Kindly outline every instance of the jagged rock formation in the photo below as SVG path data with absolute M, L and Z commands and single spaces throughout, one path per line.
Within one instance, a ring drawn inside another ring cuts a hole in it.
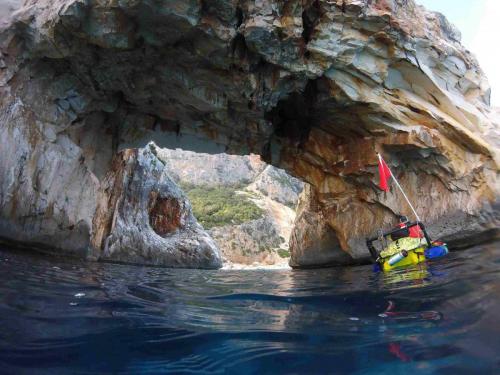
M 149 145 L 143 149 L 126 150 L 119 153 L 114 157 L 111 169 L 103 179 L 99 193 L 97 207 L 93 220 L 93 255 L 99 259 L 141 264 L 158 265 L 173 267 L 221 268 L 222 260 L 218 248 L 212 239 L 197 222 L 193 215 L 189 201 L 169 176 L 162 161 L 156 157 L 156 149 L 154 145 Z
M 312 204 L 339 241 L 331 252 L 346 251 L 357 259 L 367 255 L 362 238 L 380 228 L 392 225 L 395 213 L 407 210 L 398 192 L 382 193 L 375 187 L 376 151 L 382 151 L 435 235 L 460 241 L 498 228 L 499 163 L 498 124 L 492 120 L 488 84 L 474 57 L 461 46 L 459 33 L 440 14 L 427 12 L 411 0 L 223 1 L 81 0 L 27 0 L 10 21 L 0 24 L 0 132 L 2 148 L 0 167 L 1 237 L 32 243 L 50 244 L 79 253 L 84 252 L 94 234 L 89 221 L 96 208 L 96 193 L 117 149 L 141 146 L 153 139 L 160 147 L 178 145 L 196 150 L 254 153 L 313 185 Z M 297 230 L 314 235 L 308 220 L 298 220 Z M 309 240 L 320 245 L 323 237 Z

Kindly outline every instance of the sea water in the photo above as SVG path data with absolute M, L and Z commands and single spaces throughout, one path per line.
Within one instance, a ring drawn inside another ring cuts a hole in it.
M 370 265 L 316 270 L 227 270 L 211 271 L 155 268 L 104 263 L 94 263 L 49 257 L 3 249 L 0 253 L 0 374 L 154 374 L 158 373 L 317 374 L 500 374 L 500 245 L 493 243 L 450 254 L 444 258 L 408 269 L 374 274 Z

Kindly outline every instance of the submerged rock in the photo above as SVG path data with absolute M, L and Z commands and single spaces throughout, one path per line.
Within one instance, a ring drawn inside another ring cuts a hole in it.
M 118 150 L 144 146 L 152 139 L 161 147 L 182 147 L 198 151 L 261 154 L 266 161 L 311 184 L 310 202 L 299 215 L 292 254 L 296 254 L 294 266 L 332 264 L 346 252 L 354 259 L 368 256 L 363 237 L 394 225 L 396 213 L 411 214 L 399 192 L 383 193 L 376 187 L 377 153 L 381 151 L 434 236 L 463 243 L 499 233 L 499 123 L 489 105 L 489 86 L 475 58 L 459 42 L 459 32 L 439 14 L 426 11 L 412 0 L 254 1 L 135 1 L 25 0 L 24 6 L 0 24 L 0 237 L 81 254 L 92 253 L 92 222 L 107 171 L 113 172 L 113 156 Z M 171 208 L 171 202 L 162 202 L 157 209 Z M 315 207 L 308 220 L 306 207 Z M 315 246 L 324 250 L 313 256 Z M 316 221 L 319 230 L 311 230 Z
M 219 251 L 213 240 L 203 229 L 193 216 L 189 201 L 168 175 L 163 164 L 155 155 L 155 147 L 150 145 L 143 149 L 125 150 L 120 152 L 114 157 L 111 169 L 104 178 L 98 196 L 98 203 L 93 222 L 93 244 L 94 254 L 98 259 L 143 264 L 173 267 L 219 268 L 223 265 Z

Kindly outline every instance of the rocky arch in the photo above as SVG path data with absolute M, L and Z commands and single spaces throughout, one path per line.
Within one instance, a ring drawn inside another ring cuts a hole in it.
M 52 243 L 80 254 L 96 248 L 92 222 L 107 172 L 112 171 L 112 157 L 120 150 L 144 145 L 152 139 L 160 146 L 177 146 L 201 151 L 260 154 L 268 162 L 285 169 L 313 186 L 299 215 L 292 254 L 294 266 L 314 266 L 346 261 L 341 249 L 357 259 L 367 256 L 362 239 L 376 228 L 388 226 L 405 204 L 396 192 L 382 193 L 375 187 L 376 151 L 384 152 L 421 213 L 440 236 L 458 240 L 498 228 L 498 125 L 489 106 L 489 86 L 474 57 L 459 44 L 459 33 L 439 14 L 431 13 L 411 1 L 234 1 L 73 0 L 29 1 L 2 26 L 0 67 L 2 154 L 0 158 L 2 212 L 0 227 L 4 237 L 28 239 L 32 243 Z

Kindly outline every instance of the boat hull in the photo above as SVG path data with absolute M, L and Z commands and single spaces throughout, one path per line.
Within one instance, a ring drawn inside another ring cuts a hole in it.
M 387 272 L 397 268 L 405 267 L 418 264 L 428 259 L 434 259 L 442 257 L 448 254 L 448 250 L 447 245 L 443 244 L 429 247 L 423 246 L 413 250 L 407 250 L 408 255 L 392 265 L 389 263 L 389 259 L 386 259 L 380 263 L 381 269 L 385 272 Z
M 404 267 L 418 264 L 422 262 L 426 259 L 424 251 L 425 251 L 425 247 L 420 247 L 420 248 L 412 250 L 407 251 L 408 255 L 392 265 L 389 263 L 389 259 L 383 261 L 382 266 L 382 270 L 385 272 L 392 270 L 396 268 Z

